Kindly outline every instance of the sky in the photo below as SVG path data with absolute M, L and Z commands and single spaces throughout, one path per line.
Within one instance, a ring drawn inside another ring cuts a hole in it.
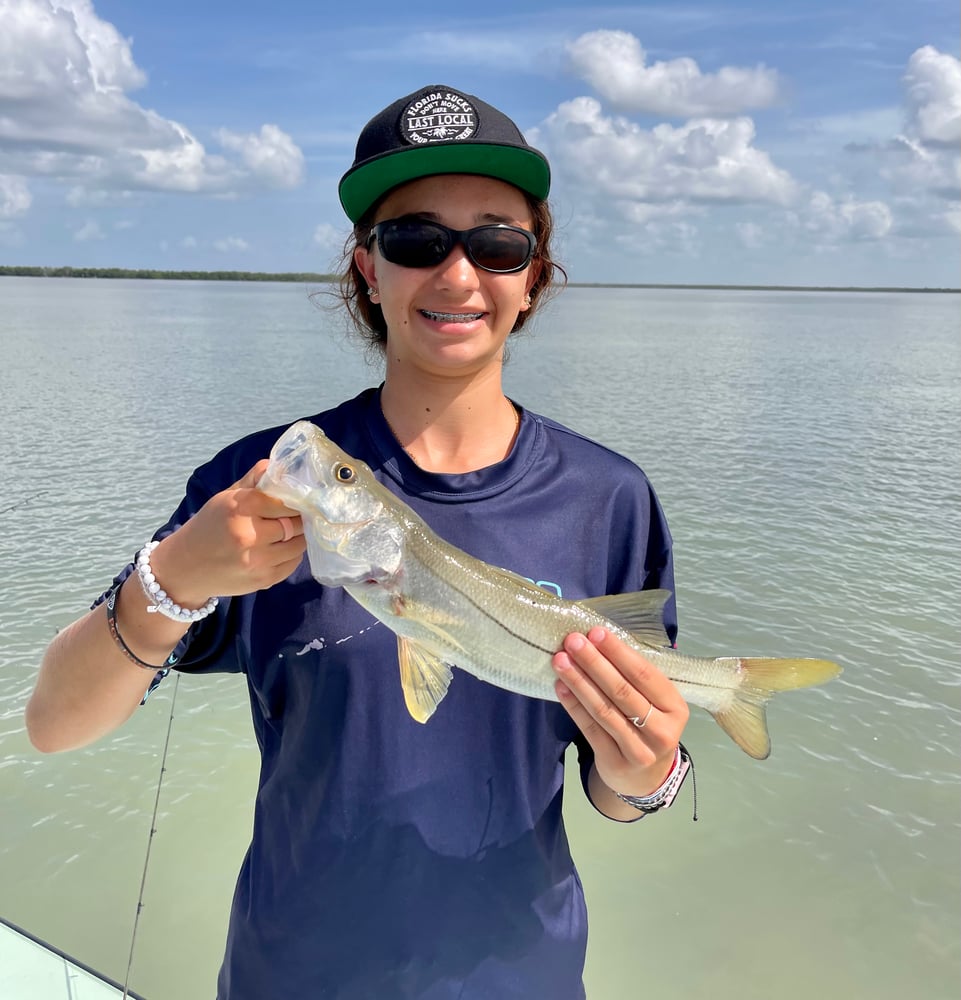
M 816 0 L 794 5 L 761 0 L 561 5 L 551 0 L 492 0 L 476 5 L 366 0 L 361 7 L 304 0 L 257 1 L 0 0 L 0 264 L 285 272 L 333 271 L 349 227 L 337 197 L 337 181 L 352 162 L 358 132 L 378 110 L 422 86 L 439 83 L 479 97 L 506 112 L 551 162 L 559 257 L 572 282 L 958 287 L 961 281 L 961 76 L 958 0 Z

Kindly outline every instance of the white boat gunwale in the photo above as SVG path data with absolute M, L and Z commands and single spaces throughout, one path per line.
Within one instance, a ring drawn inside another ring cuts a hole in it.
M 5 928 L 42 948 L 52 956 L 65 962 L 89 976 L 118 991 L 118 995 L 124 993 L 124 985 L 107 976 L 59 948 L 0 915 L 0 929 Z M 125 996 L 131 1000 L 147 1000 L 145 998 L 128 987 Z

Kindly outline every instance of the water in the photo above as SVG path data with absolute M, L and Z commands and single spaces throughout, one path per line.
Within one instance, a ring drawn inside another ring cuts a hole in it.
M 676 545 L 682 647 L 694 653 L 820 654 L 843 662 L 845 675 L 827 687 L 783 696 L 769 712 L 775 752 L 766 763 L 749 760 L 697 711 L 685 736 L 697 763 L 699 823 L 690 822 L 690 788 L 671 812 L 628 828 L 605 822 L 584 802 L 575 779 L 568 796 L 569 828 L 592 915 L 587 981 L 590 1000 L 612 1000 L 636 990 L 660 997 L 747 1000 L 955 998 L 961 972 L 961 771 L 961 610 L 961 444 L 959 300 L 955 295 L 568 289 L 515 348 L 506 383 L 512 396 L 627 453 L 648 471 L 669 514 Z M 0 279 L 0 420 L 5 471 L 0 499 L 0 913 L 115 978 L 123 980 L 174 687 L 169 681 L 121 731 L 85 751 L 43 758 L 26 742 L 21 715 L 42 650 L 56 630 L 76 616 L 175 504 L 190 469 L 240 434 L 320 409 L 379 379 L 302 285 Z M 257 762 L 241 678 L 184 678 L 176 688 L 175 718 L 131 976 L 131 986 L 152 1000 L 209 1000 L 220 960 L 233 881 L 248 839 Z

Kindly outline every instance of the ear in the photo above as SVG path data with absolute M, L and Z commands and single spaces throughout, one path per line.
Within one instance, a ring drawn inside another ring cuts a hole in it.
M 355 264 L 367 283 L 369 287 L 377 288 L 376 269 L 376 262 L 375 255 L 365 247 L 359 246 L 355 248 L 353 256 Z
M 519 311 L 527 311 L 531 306 L 529 295 L 532 289 L 540 276 L 542 269 L 540 260 L 535 258 L 527 269 L 525 285 L 525 296 Z

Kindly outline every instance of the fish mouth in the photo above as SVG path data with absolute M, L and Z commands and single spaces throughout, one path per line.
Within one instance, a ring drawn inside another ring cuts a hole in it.
M 336 520 L 334 515 L 329 515 L 321 509 L 312 505 L 307 512 L 314 520 L 314 528 L 327 540 L 335 541 L 337 548 L 343 544 L 358 531 L 370 524 L 376 518 L 370 518 L 354 521 L 348 521 Z
M 420 313 L 430 320 L 453 323 L 466 323 L 475 322 L 485 316 L 484 312 L 455 313 L 449 312 L 444 312 L 422 309 Z

